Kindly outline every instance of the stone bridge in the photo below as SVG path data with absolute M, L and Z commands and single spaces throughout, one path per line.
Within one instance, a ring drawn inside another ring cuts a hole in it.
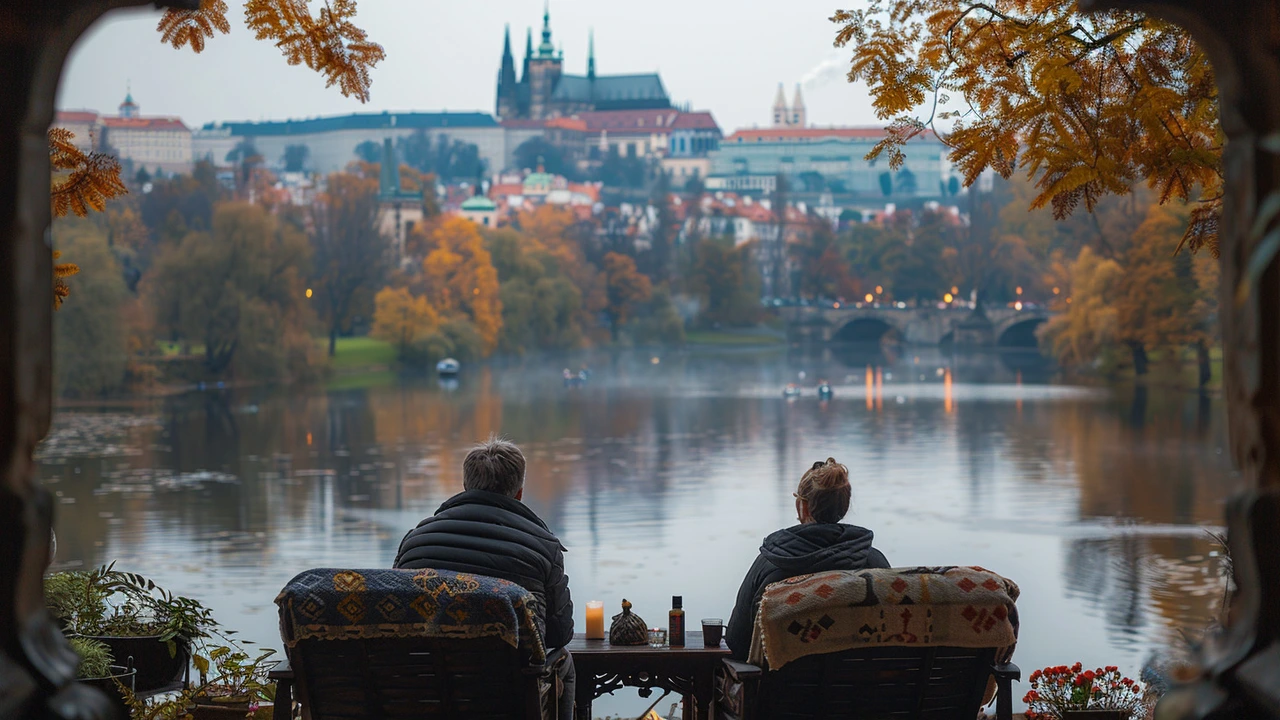
M 868 306 L 822 307 L 791 307 L 782 309 L 782 316 L 786 320 L 788 339 L 794 342 L 837 343 L 862 343 L 879 342 L 889 336 L 911 345 L 938 345 L 952 343 L 958 346 L 984 347 L 1032 348 L 1037 346 L 1035 330 L 1055 314 L 1041 308 L 1019 310 L 1009 307 L 985 308 L 982 315 L 969 308 L 912 308 L 900 309 L 886 305 L 877 307 Z

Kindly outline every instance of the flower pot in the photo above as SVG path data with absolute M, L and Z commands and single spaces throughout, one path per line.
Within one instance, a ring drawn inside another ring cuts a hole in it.
M 193 720 L 245 720 L 250 711 L 250 705 L 248 701 L 229 702 L 216 702 L 206 698 L 198 698 L 193 707 L 189 710 Z
M 188 669 L 190 658 L 189 646 L 185 641 L 175 640 L 177 650 L 171 655 L 169 643 L 160 640 L 160 635 L 129 637 L 101 636 L 83 636 L 107 644 L 115 661 L 127 664 L 127 659 L 132 658 L 132 666 L 137 669 L 134 681 L 134 692 L 144 693 L 173 685 L 183 679 Z
M 131 691 L 135 690 L 136 668 L 113 665 L 110 666 L 111 674 L 103 677 L 95 678 L 81 678 L 79 682 L 97 688 L 105 693 L 119 711 L 118 716 L 123 717 L 129 717 L 129 710 L 124 701 L 120 686 L 127 688 Z
M 1062 720 L 1130 720 L 1132 713 L 1125 710 L 1074 710 L 1065 712 Z

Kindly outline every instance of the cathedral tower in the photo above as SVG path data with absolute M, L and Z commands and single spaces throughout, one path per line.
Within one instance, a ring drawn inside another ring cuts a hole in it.
M 516 117 L 519 111 L 518 104 L 519 93 L 513 55 L 511 49 L 509 26 L 506 27 L 504 35 L 504 47 L 498 81 L 496 113 L 500 119 Z
M 790 116 L 786 101 L 782 82 L 778 84 L 778 88 L 773 106 L 773 127 L 787 127 L 790 123 Z
M 801 93 L 801 84 L 797 82 L 793 102 L 791 108 L 790 125 L 801 128 L 805 127 L 807 123 L 806 111 Z

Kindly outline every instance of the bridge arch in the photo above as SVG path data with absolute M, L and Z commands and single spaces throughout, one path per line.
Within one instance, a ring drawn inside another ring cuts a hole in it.
M 1035 349 L 1039 347 L 1039 341 L 1035 331 L 1049 319 L 1043 316 L 1036 316 L 1014 322 L 1003 328 L 997 338 L 997 347 L 1003 349 Z
M 878 317 L 859 317 L 848 322 L 839 328 L 831 337 L 831 342 L 853 344 L 879 343 L 888 335 L 897 334 L 897 328 L 893 325 Z

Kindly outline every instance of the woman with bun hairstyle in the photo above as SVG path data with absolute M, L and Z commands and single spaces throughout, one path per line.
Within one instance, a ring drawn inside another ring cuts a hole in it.
M 769 584 L 793 577 L 817 572 L 891 567 L 884 555 L 872 546 L 873 532 L 865 528 L 841 523 L 851 506 L 851 489 L 847 468 L 829 457 L 825 462 L 816 462 L 802 477 L 794 494 L 798 525 L 777 531 L 765 537 L 759 555 L 747 573 L 739 591 L 726 634 L 726 641 L 735 659 L 742 660 L 748 655 L 755 618 L 764 589 Z

